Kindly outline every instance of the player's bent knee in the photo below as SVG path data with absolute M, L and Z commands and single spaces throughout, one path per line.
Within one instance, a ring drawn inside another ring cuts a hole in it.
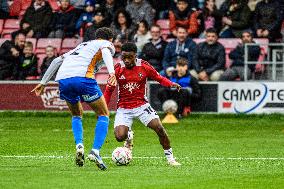
M 126 135 L 124 134 L 120 135 L 120 134 L 115 133 L 115 137 L 118 142 L 124 142 L 122 141 L 126 140 L 127 136 L 127 133 Z

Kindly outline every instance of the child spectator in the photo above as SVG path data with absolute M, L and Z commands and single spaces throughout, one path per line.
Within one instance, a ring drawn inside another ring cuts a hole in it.
M 149 31 L 149 26 L 146 20 L 142 20 L 138 25 L 138 28 L 136 33 L 134 37 L 135 44 L 136 44 L 137 48 L 138 52 L 137 50 L 138 55 L 140 55 L 145 44 L 149 42 L 151 38 L 151 35 Z
M 170 78 L 171 81 L 177 83 L 182 87 L 180 91 L 178 92 L 170 88 L 160 88 L 158 91 L 158 96 L 160 100 L 162 103 L 169 99 L 172 99 L 177 102 L 178 106 L 177 114 L 180 119 L 182 116 L 186 116 L 190 113 L 191 109 L 190 106 L 193 99 L 195 101 L 200 99 L 201 95 L 201 89 L 196 79 L 190 75 L 188 67 L 188 60 L 184 58 L 181 58 L 177 60 L 176 70 L 175 70 Z
M 40 68 L 41 74 L 40 73 L 41 77 L 42 78 L 48 68 L 53 60 L 56 58 L 55 53 L 55 49 L 54 47 L 49 45 L 49 46 L 46 47 L 46 57 L 44 58 Z M 55 73 L 51 79 L 52 80 L 54 80 L 56 75 Z
M 24 54 L 21 60 L 19 65 L 17 67 L 17 79 L 20 80 L 24 80 L 29 78 L 27 77 L 35 77 L 33 78 L 34 80 L 37 75 L 38 77 L 37 67 L 37 63 L 38 59 L 34 53 L 33 55 L 33 43 L 28 41 L 25 44 L 23 51 Z
M 86 0 L 85 5 L 85 12 L 81 14 L 81 15 L 76 24 L 76 30 L 79 32 L 82 27 L 83 30 L 83 32 L 85 28 L 91 26 L 92 24 L 92 19 L 95 6 L 94 2 L 92 1 L 94 0 Z

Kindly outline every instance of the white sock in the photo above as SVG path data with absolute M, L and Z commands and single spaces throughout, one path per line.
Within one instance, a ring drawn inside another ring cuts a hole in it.
M 81 143 L 80 143 L 76 145 L 76 148 L 77 150 L 80 144 L 84 149 L 84 145 Z
M 168 161 L 170 161 L 174 160 L 172 149 L 171 147 L 170 149 L 166 150 L 164 150 L 165 155 Z
M 99 155 L 99 150 L 97 149 L 92 149 L 93 152 L 95 152 L 95 154 Z

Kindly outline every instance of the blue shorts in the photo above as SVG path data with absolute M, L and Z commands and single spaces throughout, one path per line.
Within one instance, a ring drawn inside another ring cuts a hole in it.
M 82 77 L 73 77 L 71 78 L 70 78 L 59 80 L 59 84 L 60 98 L 72 104 L 75 104 L 79 102 L 77 101 L 81 101 L 89 103 L 93 102 L 99 99 L 102 95 L 102 93 L 96 81 L 96 80 L 88 78 Z

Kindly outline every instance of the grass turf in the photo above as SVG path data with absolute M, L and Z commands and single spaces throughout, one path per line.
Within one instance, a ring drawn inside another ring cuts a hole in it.
M 171 141 L 175 156 L 178 157 L 182 166 L 177 168 L 167 166 L 161 147 L 154 133 L 137 122 L 134 123 L 135 138 L 134 143 L 133 160 L 129 166 L 115 166 L 109 158 L 105 159 L 108 169 L 107 171 L 101 171 L 94 165 L 87 161 L 84 167 L 79 168 L 74 165 L 74 149 L 73 136 L 71 130 L 71 120 L 68 113 L 47 113 L 41 112 L 35 113 L 1 112 L 0 121 L 0 188 L 152 188 L 231 188 L 255 188 L 259 189 L 276 188 L 284 188 L 284 115 L 209 115 L 195 114 L 176 125 L 165 125 Z M 95 114 L 86 114 L 83 121 L 84 127 L 85 149 L 89 150 L 92 144 L 95 121 Z M 102 156 L 111 156 L 112 149 L 123 144 L 115 141 L 113 134 L 113 116 L 108 136 L 101 152 Z M 138 157 L 158 157 L 156 158 L 136 158 Z

